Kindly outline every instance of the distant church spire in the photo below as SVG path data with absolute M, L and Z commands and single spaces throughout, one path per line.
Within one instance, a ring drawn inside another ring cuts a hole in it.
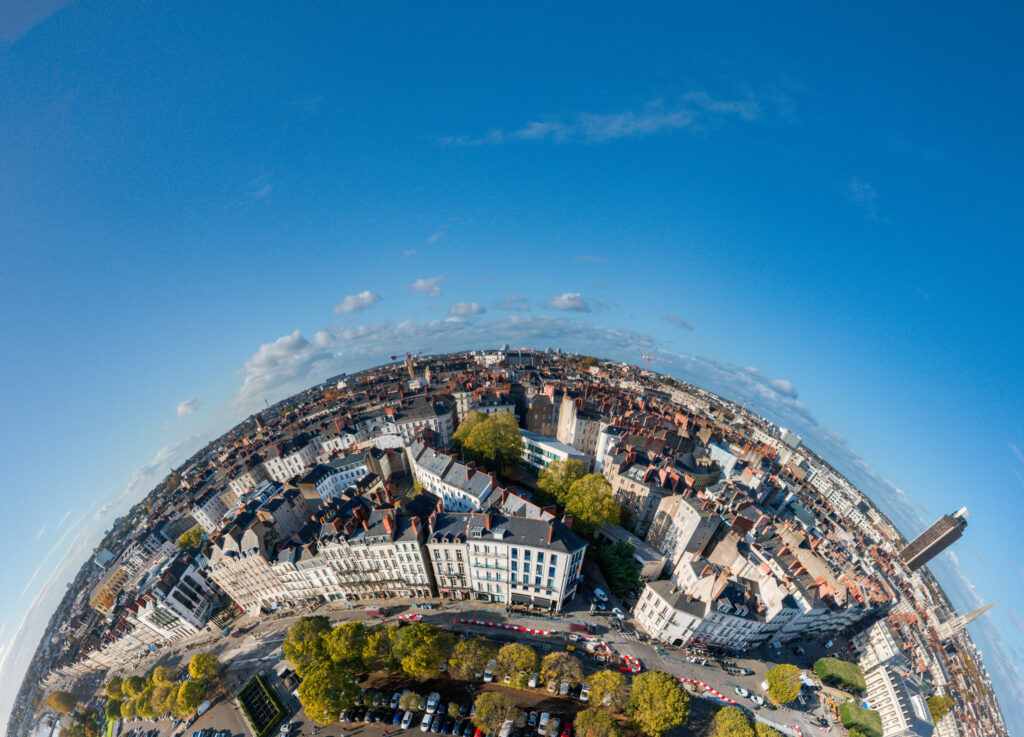
M 944 641 L 950 639 L 956 634 L 963 630 L 966 626 L 981 616 L 998 602 L 993 602 L 984 606 L 964 614 L 958 615 L 939 625 L 938 630 L 939 640 Z

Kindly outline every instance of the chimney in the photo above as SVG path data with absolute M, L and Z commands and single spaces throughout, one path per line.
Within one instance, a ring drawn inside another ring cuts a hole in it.
M 565 514 L 562 519 L 563 524 L 569 529 L 572 529 L 574 519 L 573 515 Z
M 394 533 L 394 522 L 391 515 L 389 514 L 384 517 L 383 522 L 385 529 L 390 533 Z
M 484 518 L 485 528 L 490 531 L 491 528 L 491 515 L 490 511 L 484 512 Z
M 368 531 L 368 524 L 366 520 L 362 520 L 362 526 L 364 530 L 364 531 Z
M 554 527 L 554 520 L 549 521 L 548 539 L 548 543 L 553 543 Z

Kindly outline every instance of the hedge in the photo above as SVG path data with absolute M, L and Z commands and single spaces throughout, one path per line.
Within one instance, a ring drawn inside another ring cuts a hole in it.
M 820 658 L 813 666 L 815 672 L 823 683 L 856 693 L 866 690 L 866 682 L 860 667 L 853 663 L 832 658 Z
M 867 737 L 883 737 L 883 731 L 880 716 L 877 711 L 863 708 L 854 702 L 845 702 L 839 706 L 840 721 L 844 727 L 848 729 L 855 728 L 859 730 Z
M 285 714 L 284 710 L 280 701 L 267 685 L 259 674 L 254 674 L 238 693 L 236 700 L 242 712 L 256 737 L 263 737 L 271 731 Z M 262 730 L 259 729 L 242 696 L 253 687 L 258 687 L 266 696 L 270 704 L 275 709 L 275 713 L 264 726 Z

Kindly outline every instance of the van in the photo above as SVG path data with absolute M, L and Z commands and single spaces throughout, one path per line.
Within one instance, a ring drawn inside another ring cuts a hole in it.
M 594 596 L 602 602 L 607 602 L 608 598 L 607 594 L 600 588 L 594 588 Z

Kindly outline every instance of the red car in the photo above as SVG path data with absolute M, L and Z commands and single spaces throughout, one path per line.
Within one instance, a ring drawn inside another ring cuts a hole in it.
M 562 727 L 561 732 L 561 737 L 572 737 L 572 732 L 573 724 L 570 722 L 565 722 Z
M 483 732 L 480 728 L 476 728 L 473 734 L 473 737 L 483 737 L 484 733 Z

